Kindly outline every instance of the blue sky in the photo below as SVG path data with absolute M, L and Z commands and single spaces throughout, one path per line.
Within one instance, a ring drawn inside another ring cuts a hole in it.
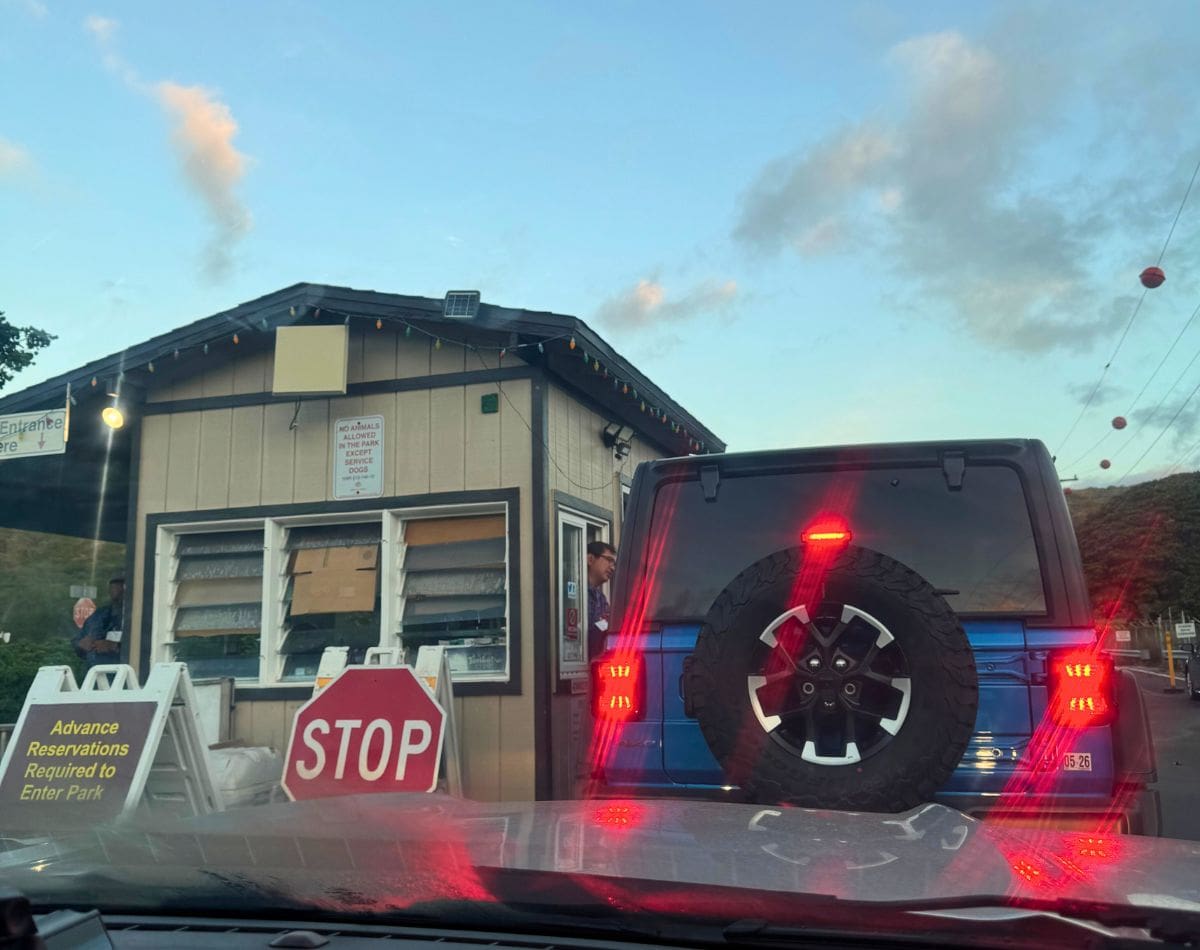
M 1185 208 L 1163 263 L 1169 280 L 1147 298 L 1092 407 L 1065 446 L 1061 444 L 1133 311 L 1141 268 L 1155 262 L 1200 151 L 1196 102 L 1200 17 L 1192 4 L 925 4 L 920 11 L 885 3 L 234 3 L 184 4 L 0 0 L 0 306 L 13 322 L 49 328 L 59 338 L 9 391 L 168 329 L 301 280 L 431 296 L 475 286 L 490 303 L 579 314 L 736 449 L 924 438 L 1035 436 L 1059 451 L 1062 472 L 1100 485 L 1200 465 L 1200 396 L 1185 404 L 1200 372 L 1180 373 L 1200 348 L 1197 319 L 1135 406 L 1133 400 L 1200 299 L 1192 263 L 1200 249 L 1200 188 Z M 1131 425 L 1091 450 L 1120 412 Z

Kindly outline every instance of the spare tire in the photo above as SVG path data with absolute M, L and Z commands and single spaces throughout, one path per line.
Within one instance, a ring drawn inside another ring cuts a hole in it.
M 717 598 L 706 617 L 685 679 L 686 696 L 708 744 L 729 779 L 753 801 L 845 810 L 899 812 L 928 801 L 956 768 L 974 731 L 979 694 L 973 652 L 955 613 L 926 580 L 896 560 L 866 548 L 848 547 L 831 559 L 808 603 L 797 603 L 805 550 L 799 546 L 764 558 L 740 573 Z

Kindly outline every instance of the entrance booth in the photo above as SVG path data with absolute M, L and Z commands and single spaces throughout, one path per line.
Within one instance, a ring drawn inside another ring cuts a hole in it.
M 586 544 L 597 539 L 620 545 L 624 497 L 637 464 L 657 458 L 724 450 L 724 444 L 577 317 L 488 306 L 473 292 L 451 292 L 443 300 L 300 284 L 190 324 L 0 399 L 0 415 L 69 409 L 69 436 L 62 454 L 0 460 L 0 531 L 19 529 L 124 543 L 127 596 L 119 658 L 144 680 L 156 663 L 184 662 L 192 678 L 233 677 L 232 739 L 285 750 L 296 711 L 310 698 L 325 647 L 345 647 L 353 664 L 372 648 L 396 648 L 411 664 L 422 646 L 442 646 L 448 660 L 467 797 L 488 800 L 570 797 L 587 769 L 584 759 L 589 738 Z M 100 419 L 105 408 L 118 408 L 123 424 L 114 430 Z

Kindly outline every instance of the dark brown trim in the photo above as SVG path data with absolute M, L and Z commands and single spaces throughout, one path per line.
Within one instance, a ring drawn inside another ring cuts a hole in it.
M 148 674 L 152 652 L 153 593 L 155 582 L 157 528 L 165 525 L 248 518 L 286 517 L 309 514 L 348 513 L 367 510 L 503 502 L 508 506 L 509 591 L 517 594 L 509 597 L 509 678 L 507 682 L 455 684 L 455 696 L 474 696 L 519 695 L 522 691 L 522 656 L 520 491 L 516 488 L 500 489 L 447 492 L 334 502 L 330 501 L 293 504 L 150 514 L 146 516 L 146 550 L 143 577 L 140 662 L 139 673 L 143 680 Z M 237 693 L 244 698 L 253 690 L 257 699 L 294 699 L 299 697 L 286 695 L 287 686 L 254 685 L 238 689 Z
M 533 661 L 535 797 L 538 801 L 552 798 L 552 721 L 550 695 L 553 672 L 550 668 L 549 645 L 553 627 L 551 616 L 550 569 L 549 478 L 547 388 L 547 377 L 539 370 L 531 385 L 531 458 L 533 549 Z
M 686 454 L 680 446 L 672 446 L 665 442 L 661 442 L 654 438 L 650 429 L 644 424 L 648 417 L 636 410 L 632 403 L 618 412 L 611 406 L 606 406 L 595 397 L 574 383 L 564 375 L 556 375 L 554 383 L 570 396 L 595 413 L 610 421 L 617 422 L 628 426 L 634 430 L 636 438 L 649 445 L 662 457 L 667 458 L 681 457 Z
M 123 609 L 126 621 L 131 620 L 131 603 L 137 589 L 136 562 L 137 545 L 136 540 L 142 432 L 140 418 L 140 402 L 135 391 L 126 396 L 127 403 L 131 408 L 129 426 L 127 430 L 129 442 L 128 501 L 125 535 L 125 596 Z M 120 650 L 120 662 L 129 664 L 132 636 L 125 635 Z M 130 625 L 126 622 L 126 635 Z
M 535 371 L 531 366 L 519 365 L 481 370 L 439 374 L 348 384 L 345 396 L 349 397 L 461 386 L 482 383 L 532 379 Z M 146 403 L 142 411 L 144 415 L 157 415 L 218 409 L 342 398 L 342 393 L 324 394 L 279 395 L 263 392 L 211 397 L 202 397 L 150 403 Z

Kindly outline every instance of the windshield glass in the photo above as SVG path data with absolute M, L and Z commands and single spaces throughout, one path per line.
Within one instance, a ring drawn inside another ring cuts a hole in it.
M 1200 637 L 1200 95 L 1200 19 L 1193 3 L 818 3 L 808 0 L 445 3 L 303 0 L 195 4 L 0 0 L 0 947 L 29 902 L 47 944 L 67 911 L 97 910 L 110 934 L 163 933 L 215 912 L 253 933 L 266 918 L 333 939 L 343 926 L 431 926 L 437 939 L 742 944 L 791 941 L 797 928 L 834 939 L 1072 944 L 1083 931 L 1151 941 L 1200 932 Z

